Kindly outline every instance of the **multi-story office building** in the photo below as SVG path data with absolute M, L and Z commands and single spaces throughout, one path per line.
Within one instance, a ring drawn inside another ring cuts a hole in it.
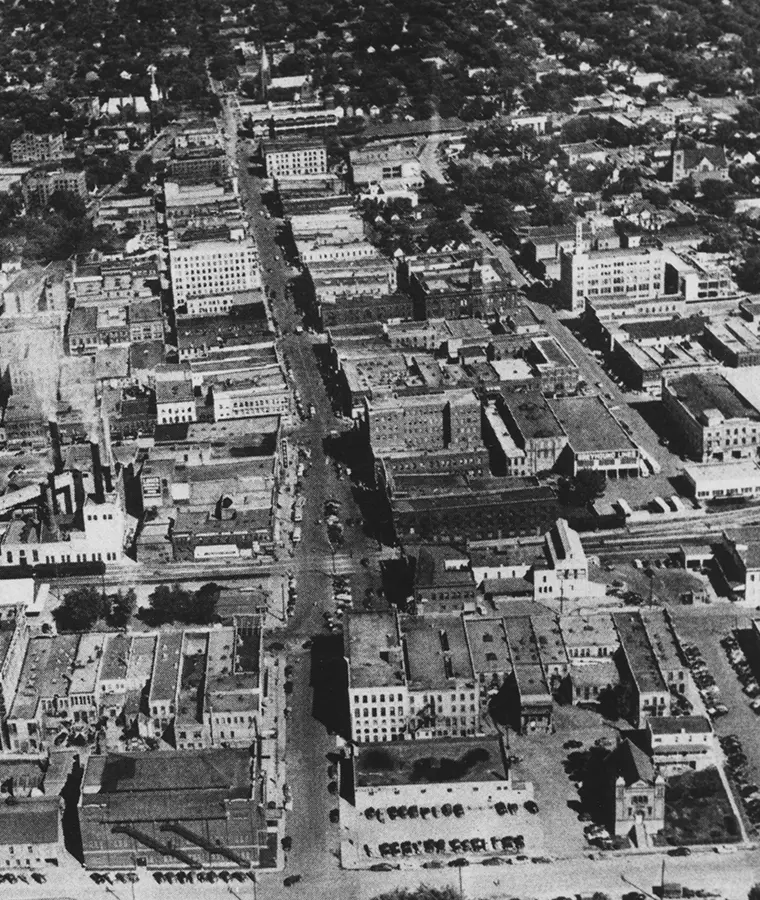
M 63 155 L 64 148 L 63 135 L 47 133 L 43 134 L 36 134 L 32 132 L 25 132 L 11 143 L 11 159 L 13 163 L 44 162 L 59 160 Z
M 227 294 L 260 288 L 261 282 L 257 249 L 252 239 L 240 236 L 240 239 L 181 240 L 170 238 L 169 252 L 174 300 L 180 306 L 188 298 Z
M 365 410 L 369 439 L 373 452 L 380 455 L 385 451 L 408 449 L 433 451 L 445 448 L 444 412 L 447 402 L 445 392 L 412 396 L 384 397 L 366 402 Z
M 514 460 L 507 468 L 507 474 L 530 475 L 553 469 L 567 444 L 567 436 L 544 396 L 540 392 L 517 393 L 504 392 L 497 399 L 496 409 L 507 430 L 507 446 L 514 447 L 516 452 L 510 455 L 507 461 Z M 499 447 L 506 457 L 504 441 L 500 441 Z
M 262 141 L 262 151 L 267 177 L 271 178 L 323 174 L 327 172 L 327 148 L 324 140 L 319 137 L 294 137 Z
M 402 738 L 405 734 L 409 712 L 409 697 L 401 633 L 397 613 L 390 611 L 351 615 L 346 619 L 344 645 L 346 649 L 348 669 L 348 693 L 352 740 L 362 743 L 380 742 Z
M 47 204 L 53 194 L 60 191 L 64 191 L 83 199 L 88 197 L 87 185 L 84 171 L 70 171 L 61 169 L 50 171 L 40 170 L 31 172 L 22 180 L 22 195 L 27 206 L 43 206 Z
M 593 250 L 585 252 L 562 252 L 561 259 L 560 289 L 563 306 L 573 311 L 582 311 L 585 307 L 586 298 L 591 299 L 623 294 L 632 302 L 678 292 L 677 279 L 666 285 L 665 269 L 668 252 L 653 248 L 633 248 L 627 249 Z

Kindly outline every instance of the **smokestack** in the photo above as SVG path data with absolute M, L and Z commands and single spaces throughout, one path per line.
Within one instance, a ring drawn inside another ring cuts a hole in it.
M 48 424 L 52 453 L 53 469 L 55 475 L 63 473 L 63 461 L 61 448 L 60 431 L 56 421 L 50 420 Z
M 44 525 L 47 527 L 51 540 L 57 540 L 59 535 L 58 530 L 58 524 L 56 515 L 57 509 L 56 510 L 55 490 L 49 484 L 43 492 L 42 503 L 42 518 Z
M 50 504 L 53 515 L 58 515 L 59 511 L 59 507 L 56 489 L 55 473 L 48 473 L 48 489 L 50 497 Z
M 112 469 L 110 465 L 104 465 L 103 470 L 104 488 L 106 493 L 111 494 L 113 490 Z
M 92 473 L 94 486 L 93 488 L 95 501 L 98 503 L 104 503 L 103 474 L 99 444 L 97 440 L 90 442 L 92 465 Z

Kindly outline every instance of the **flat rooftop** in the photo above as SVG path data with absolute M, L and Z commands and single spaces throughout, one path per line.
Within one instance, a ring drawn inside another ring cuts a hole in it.
M 561 617 L 560 622 L 565 645 L 569 648 L 580 647 L 613 647 L 619 644 L 619 637 L 610 613 L 601 612 L 587 615 L 566 615 Z
M 635 449 L 635 445 L 600 397 L 596 396 L 587 397 L 568 397 L 550 401 L 550 406 L 568 437 L 568 442 L 576 453 L 598 452 Z
M 670 670 L 685 669 L 686 667 L 679 651 L 676 639 L 665 617 L 664 610 L 660 609 L 650 609 L 641 611 L 647 633 L 661 668 L 666 671 Z
M 613 613 L 612 617 L 619 636 L 621 646 L 624 651 L 634 679 L 641 693 L 667 693 L 668 689 L 661 673 L 656 657 L 640 613 Z
M 513 667 L 503 618 L 467 618 L 464 623 L 473 666 L 476 674 L 510 672 Z
M 659 338 L 696 337 L 704 332 L 707 320 L 701 316 L 696 315 L 683 318 L 669 319 L 650 321 L 652 320 L 623 322 L 619 326 L 628 336 L 633 341 L 640 341 Z
M 122 633 L 107 635 L 101 667 L 100 676 L 101 681 L 108 681 L 126 679 L 128 670 L 130 653 L 133 639 Z
M 356 784 L 360 787 L 391 785 L 484 782 L 506 781 L 508 776 L 501 739 L 495 737 L 401 741 L 360 747 L 354 758 Z
M 164 631 L 159 634 L 150 689 L 149 702 L 152 704 L 156 702 L 173 702 L 175 698 L 182 659 L 183 631 Z
M 670 381 L 668 385 L 688 411 L 696 418 L 702 418 L 707 411 L 716 410 L 726 419 L 745 418 L 754 421 L 760 421 L 760 414 L 723 375 L 716 373 L 691 373 Z
M 531 616 L 531 620 L 534 633 L 538 646 L 541 659 L 544 665 L 566 665 L 569 661 L 560 627 L 555 618 L 547 615 Z
M 545 438 L 559 438 L 564 437 L 565 433 L 557 417 L 548 402 L 540 392 L 529 392 L 517 394 L 508 391 L 503 392 L 504 402 L 525 440 L 531 440 Z
M 406 678 L 401 642 L 395 612 L 356 612 L 346 616 L 344 624 L 344 640 L 349 663 L 349 682 L 351 688 L 392 687 L 405 684 Z
M 457 616 L 437 616 L 433 618 L 406 619 L 402 625 L 410 685 L 419 690 L 433 690 L 449 687 L 452 679 L 473 679 L 473 673 L 462 619 Z
M 648 719 L 648 726 L 653 735 L 675 735 L 683 733 L 690 734 L 712 733 L 712 727 L 709 720 L 703 716 L 679 716 L 677 717 L 653 717 Z

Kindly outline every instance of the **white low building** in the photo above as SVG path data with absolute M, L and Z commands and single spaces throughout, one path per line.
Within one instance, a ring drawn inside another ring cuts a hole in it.
M 733 498 L 752 498 L 760 496 L 760 467 L 750 459 L 724 463 L 699 465 L 692 465 L 685 467 L 684 474 L 690 486 L 692 495 L 699 501 Z
M 708 719 L 703 716 L 651 717 L 647 721 L 647 728 L 650 737 L 653 763 L 664 776 L 675 774 L 689 769 L 700 770 L 716 765 L 715 745 L 715 734 Z

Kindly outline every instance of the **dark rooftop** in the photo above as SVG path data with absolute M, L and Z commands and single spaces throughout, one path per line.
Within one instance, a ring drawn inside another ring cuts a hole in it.
M 59 804 L 58 797 L 47 799 L 18 799 L 15 804 L 0 803 L 0 845 L 37 845 L 58 843 L 60 839 L 59 814 Z
M 640 693 L 667 693 L 667 687 L 662 675 L 653 649 L 641 616 L 637 611 L 633 613 L 613 613 L 613 620 L 620 639 L 621 646 L 626 656 L 631 673 Z
M 635 445 L 600 397 L 590 396 L 588 397 L 569 397 L 550 401 L 550 406 L 568 437 L 568 442 L 576 453 L 609 451 L 634 448 Z
M 564 436 L 564 432 L 557 418 L 543 395 L 539 392 L 513 393 L 507 389 L 503 389 L 504 402 L 525 440 Z
M 681 402 L 695 418 L 701 417 L 709 410 L 716 410 L 727 419 L 746 418 L 760 422 L 760 415 L 754 407 L 749 404 L 727 380 L 723 375 L 716 373 L 692 373 L 670 381 L 669 386 Z
M 468 738 L 407 741 L 378 744 L 360 748 L 355 758 L 356 784 L 361 787 L 391 785 L 502 781 L 507 780 L 507 772 L 501 740 L 496 737 L 482 737 L 476 739 Z

